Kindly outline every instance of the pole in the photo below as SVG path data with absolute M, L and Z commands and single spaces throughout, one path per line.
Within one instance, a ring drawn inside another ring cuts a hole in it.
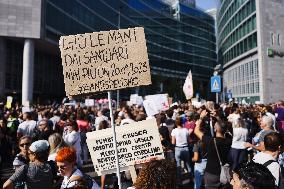
M 119 99 L 120 95 L 120 91 L 118 89 L 117 91 L 117 98 L 116 96 L 117 100 L 116 105 L 117 110 L 120 106 L 119 107 L 119 103 L 120 97 Z
M 117 25 L 118 29 L 120 29 L 121 15 L 121 7 L 120 2 L 119 0 L 119 5 L 118 20 L 118 27 Z M 117 90 L 117 95 L 116 100 L 117 98 L 116 102 L 117 100 L 116 105 L 117 110 L 120 106 L 119 107 L 119 102 L 120 98 L 119 100 L 120 93 L 118 88 Z
M 108 91 L 108 99 L 110 112 L 111 124 L 113 135 L 113 143 L 115 151 L 116 165 L 117 172 L 116 173 L 118 180 L 119 189 L 121 189 L 121 185 L 120 170 L 119 165 L 118 152 L 117 148 L 116 135 L 114 121 L 112 106 L 111 95 L 111 91 Z
M 218 104 L 218 92 L 216 92 L 216 104 Z

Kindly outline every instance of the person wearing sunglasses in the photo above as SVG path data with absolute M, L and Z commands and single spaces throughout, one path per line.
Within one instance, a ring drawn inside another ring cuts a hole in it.
M 14 158 L 13 165 L 15 169 L 16 169 L 23 165 L 25 165 L 29 163 L 28 151 L 31 144 L 31 137 L 27 136 L 24 136 L 19 139 L 19 145 L 20 153 L 16 155 L 15 160 Z
M 62 147 L 57 153 L 57 155 L 55 159 L 60 175 L 64 177 L 64 178 L 61 185 L 61 189 L 69 188 L 73 188 L 82 180 L 84 180 L 84 175 L 76 166 L 76 160 L 77 156 L 76 151 L 74 148 L 70 147 Z M 100 188 L 94 180 L 91 181 L 92 186 L 87 188 L 97 189 Z
M 13 162 L 13 166 L 15 170 L 16 170 L 23 165 L 27 165 L 29 162 L 28 151 L 31 144 L 31 137 L 27 136 L 24 136 L 20 138 L 18 143 L 19 145 L 20 153 L 16 155 L 16 156 Z M 16 189 L 24 189 L 25 187 L 25 183 L 23 182 L 15 182 L 14 187 Z
M 17 182 L 25 182 L 26 184 L 26 188 L 29 189 L 33 189 L 37 188 L 44 189 L 50 189 L 53 183 L 53 177 L 52 170 L 50 166 L 47 162 L 47 160 L 49 152 L 49 145 L 47 141 L 45 140 L 40 140 L 35 142 L 34 142 L 30 145 L 28 155 L 29 153 L 29 158 L 30 162 L 28 165 L 24 165 L 20 166 L 12 176 L 4 183 L 3 188 L 4 189 L 10 189 L 14 187 Z M 24 144 L 24 141 L 23 143 L 20 144 Z

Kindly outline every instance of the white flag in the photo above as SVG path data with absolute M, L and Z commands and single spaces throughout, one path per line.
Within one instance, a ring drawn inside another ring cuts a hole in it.
M 183 91 L 186 97 L 186 99 L 191 99 L 193 96 L 193 83 L 191 70 L 190 70 L 187 76 L 183 87 Z

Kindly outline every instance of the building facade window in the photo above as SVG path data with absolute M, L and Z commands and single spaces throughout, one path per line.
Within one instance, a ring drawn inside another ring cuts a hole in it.
M 227 90 L 227 91 L 231 91 L 233 95 L 233 97 L 242 97 L 259 96 L 259 76 L 258 65 L 258 61 L 256 58 L 255 60 L 249 61 L 231 69 L 226 70 L 224 73 L 224 88 L 228 89 Z

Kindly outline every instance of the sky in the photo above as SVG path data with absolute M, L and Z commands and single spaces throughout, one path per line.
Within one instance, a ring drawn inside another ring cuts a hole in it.
M 199 7 L 205 10 L 211 9 L 213 8 L 217 8 L 217 4 L 218 0 L 196 0 L 196 4 L 198 8 Z

